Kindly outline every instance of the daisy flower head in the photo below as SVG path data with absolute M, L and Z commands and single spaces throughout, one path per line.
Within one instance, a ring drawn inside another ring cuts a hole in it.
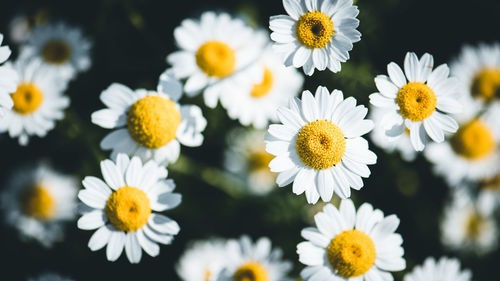
M 44 273 L 46 274 L 42 274 L 34 278 L 29 278 L 28 281 L 72 281 L 74 280 L 55 273 Z
M 385 216 L 381 210 L 373 208 L 371 204 L 365 203 L 356 212 L 353 202 L 349 199 L 343 199 L 338 210 L 331 204 L 327 204 L 321 212 L 315 215 L 316 228 L 312 227 L 306 228 L 301 232 L 302 237 L 308 240 L 297 244 L 297 250 L 300 262 L 307 266 L 302 270 L 301 276 L 305 281 L 312 280 L 364 280 L 368 281 L 381 280 L 385 281 L 394 280 L 390 271 L 400 271 L 406 268 L 406 263 L 402 256 L 404 251 L 401 245 L 403 241 L 402 236 L 394 232 L 400 223 L 396 215 Z
M 283 0 L 283 5 L 288 15 L 271 16 L 269 26 L 272 31 L 271 38 L 275 43 L 273 47 L 277 53 L 281 54 L 283 63 L 287 66 L 302 67 L 306 75 L 312 75 L 315 69 L 322 71 L 327 68 L 333 72 L 339 72 L 341 68 L 341 62 L 346 62 L 349 58 L 349 52 L 353 47 L 353 43 L 360 41 L 361 33 L 356 29 L 360 23 L 356 17 L 359 12 L 357 6 L 353 6 L 353 0 Z
M 424 265 L 416 266 L 411 273 L 406 274 L 403 281 L 472 281 L 472 274 L 469 269 L 460 270 L 460 261 L 455 258 L 442 257 L 436 261 L 433 257 L 429 257 L 424 261 Z
M 270 240 L 266 237 L 259 238 L 254 244 L 248 236 L 243 236 L 238 240 L 229 240 L 227 243 L 227 265 L 219 274 L 217 281 L 273 281 L 288 280 L 287 275 L 293 265 L 291 263 L 282 259 L 282 250 L 277 248 L 273 249 Z
M 279 187 L 284 186 L 293 182 L 293 193 L 298 194 L 305 193 L 308 203 L 313 204 L 317 202 L 319 198 L 326 202 L 330 201 L 334 192 L 341 198 L 350 198 L 351 187 L 358 190 L 363 186 L 362 177 L 366 178 L 371 174 L 367 164 L 375 164 L 377 156 L 369 150 L 367 141 L 360 136 L 367 133 L 373 128 L 373 121 L 364 119 L 368 111 L 363 105 L 356 106 L 356 100 L 352 97 L 344 98 L 343 93 L 337 89 L 330 93 L 326 87 L 319 86 L 314 96 L 308 91 L 304 91 L 301 99 L 296 98 L 290 99 L 289 107 L 279 107 L 276 112 L 281 124 L 270 125 L 265 139 L 266 143 L 266 151 L 275 156 L 269 165 L 271 171 L 279 173 L 276 180 Z
M 379 74 L 375 79 L 375 83 L 379 91 L 370 95 L 370 101 L 374 106 L 383 108 L 387 112 L 380 124 L 385 130 L 387 135 L 391 137 L 396 137 L 405 133 L 405 129 L 409 129 L 411 142 L 415 150 L 422 151 L 429 138 L 439 143 L 444 141 L 444 132 L 454 133 L 458 128 L 457 122 L 448 114 L 461 112 L 461 104 L 456 101 L 456 86 L 458 82 L 455 78 L 449 77 L 449 69 L 447 65 L 443 64 L 433 69 L 434 64 L 432 55 L 426 53 L 419 60 L 414 52 L 407 52 L 404 63 L 404 73 L 396 63 L 392 62 L 388 64 L 387 69 L 389 76 Z
M 180 50 L 167 56 L 167 62 L 172 66 L 171 70 L 178 79 L 187 79 L 183 89 L 188 96 L 195 96 L 203 91 L 205 103 L 208 107 L 214 108 L 217 104 L 220 95 L 226 91 L 233 92 L 233 88 L 228 85 L 236 74 L 246 77 L 250 82 L 259 83 L 262 79 L 262 70 L 258 67 L 252 66 L 252 62 L 258 57 L 264 43 L 262 36 L 257 36 L 255 32 L 240 19 L 231 17 L 228 13 L 217 13 L 210 11 L 202 14 L 199 20 L 185 19 L 174 31 L 175 40 Z
M 206 120 L 203 116 L 200 108 L 194 105 L 179 105 L 178 100 L 182 94 L 181 84 L 173 77 L 166 74 L 160 78 L 158 91 L 149 91 L 144 89 L 132 90 L 122 84 L 114 83 L 101 93 L 100 99 L 108 107 L 93 113 L 91 117 L 93 123 L 105 128 L 114 130 L 101 141 L 100 145 L 103 150 L 112 150 L 111 158 L 115 158 L 118 153 L 124 153 L 130 156 L 138 156 L 144 161 L 152 159 L 161 165 L 177 161 L 180 153 L 180 144 L 191 147 L 201 146 L 204 136 L 200 133 L 206 128 Z
M 476 183 L 468 183 L 477 189 L 478 189 L 478 206 L 482 206 L 480 207 L 487 212 L 492 212 L 496 210 L 500 205 L 500 172 L 492 177 L 487 179 L 481 180 Z
M 227 264 L 227 248 L 225 240 L 217 239 L 211 239 L 204 241 L 197 241 L 191 244 L 189 247 L 180 258 L 176 268 L 177 273 L 183 281 L 212 281 L 217 280 L 219 273 Z
M 76 197 L 78 188 L 76 180 L 73 177 L 61 174 L 55 171 L 46 164 L 41 163 L 35 166 L 26 166 L 16 170 L 10 178 L 0 196 L 2 209 L 6 223 L 17 230 L 23 239 L 34 240 L 46 247 L 50 247 L 56 242 L 61 241 L 64 237 L 64 232 L 63 223 L 75 219 L 76 215 L 77 202 Z
M 160 250 L 158 244 L 170 244 L 174 237 L 180 230 L 179 226 L 174 220 L 155 212 L 162 212 L 174 208 L 180 204 L 182 195 L 171 192 L 176 188 L 173 180 L 167 178 L 167 170 L 153 161 L 149 161 L 143 164 L 138 156 L 130 158 L 124 154 L 118 154 L 116 163 L 108 159 L 101 162 L 101 170 L 104 180 L 90 176 L 85 177 L 82 183 L 85 188 L 78 193 L 78 197 L 83 203 L 82 211 L 83 215 L 77 222 L 78 228 L 85 230 L 96 230 L 90 239 L 88 245 L 92 251 L 96 251 L 107 245 L 106 252 L 107 260 L 112 261 L 118 260 L 124 248 L 128 260 L 132 263 L 140 262 L 142 254 L 141 248 L 152 257 L 158 256 Z
M 17 78 L 15 90 L 9 94 L 13 102 L 12 110 L 4 110 L 4 116 L 0 121 L 0 132 L 8 132 L 11 138 L 18 138 L 19 145 L 27 145 L 29 140 L 29 136 L 35 135 L 39 137 L 44 137 L 48 132 L 54 128 L 56 120 L 61 120 L 64 116 L 64 111 L 69 105 L 70 101 L 68 97 L 62 94 L 66 87 L 66 83 L 62 82 L 58 76 L 50 72 L 44 71 L 39 61 L 30 61 L 18 60 L 12 65 L 12 69 L 17 73 Z

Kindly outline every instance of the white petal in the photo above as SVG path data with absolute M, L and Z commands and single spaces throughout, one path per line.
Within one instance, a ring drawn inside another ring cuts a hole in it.
M 101 171 L 105 181 L 112 189 L 116 190 L 125 185 L 123 177 L 120 171 L 117 167 L 111 160 L 107 159 L 102 161 L 101 161 L 100 165 L 101 167 Z
M 125 247 L 125 249 L 126 255 L 131 264 L 139 263 L 141 259 L 142 255 L 142 251 L 135 232 L 130 232 L 126 234 Z
M 102 248 L 107 244 L 109 240 L 111 235 L 111 231 L 109 227 L 110 226 L 103 226 L 97 230 L 91 237 L 89 241 L 88 246 L 89 247 L 91 251 L 96 251 Z
M 352 200 L 347 199 L 341 201 L 340 207 L 339 211 L 341 216 L 346 224 L 346 229 L 350 229 L 354 228 L 356 216 L 356 211 L 353 203 Z
M 286 11 L 293 19 L 298 20 L 298 19 L 305 11 L 304 12 L 304 7 L 301 5 L 302 1 L 300 0 L 283 0 L 283 5 Z
M 137 236 L 138 241 L 144 251 L 151 256 L 154 257 L 158 256 L 160 249 L 159 245 L 152 241 L 148 238 L 145 235 L 142 229 L 139 229 L 136 234 Z
M 85 230 L 91 230 L 99 228 L 103 226 L 107 220 L 103 211 L 101 210 L 96 210 L 85 214 L 77 221 L 77 224 L 78 228 Z
M 110 261 L 115 261 L 118 259 L 122 252 L 125 244 L 125 236 L 126 236 L 124 232 L 119 231 L 115 230 L 117 231 L 112 231 L 111 235 L 109 238 L 109 240 L 106 251 L 107 259 Z
M 293 58 L 293 66 L 297 68 L 301 67 L 307 62 L 311 55 L 312 51 L 306 47 L 301 45 L 295 53 L 294 57 Z
M 415 82 L 419 76 L 418 61 L 416 54 L 412 52 L 408 52 L 406 55 L 404 62 L 404 68 L 407 79 L 408 77 L 409 82 Z
M 141 183 L 142 175 L 142 165 L 141 161 L 139 157 L 133 156 L 128 166 L 125 176 L 125 180 L 127 185 L 133 187 L 142 188 L 142 181 Z
M 317 181 L 318 190 L 322 200 L 325 202 L 329 202 L 331 200 L 333 193 L 333 189 L 334 182 L 332 174 L 327 170 L 320 170 L 317 175 Z
M 389 76 L 394 84 L 398 87 L 400 88 L 407 84 L 406 78 L 403 72 L 399 66 L 396 63 L 392 62 L 388 64 L 387 69 Z
M 168 234 L 176 235 L 180 230 L 180 228 L 178 224 L 174 221 L 162 215 L 158 214 L 151 214 L 151 215 L 148 221 L 148 225 L 149 225 L 155 230 L 161 233 Z

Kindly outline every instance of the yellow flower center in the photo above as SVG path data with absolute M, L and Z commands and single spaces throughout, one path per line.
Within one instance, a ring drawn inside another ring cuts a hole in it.
M 334 270 L 342 277 L 349 278 L 360 276 L 364 274 L 374 265 L 376 257 L 376 251 L 375 246 L 371 238 L 363 232 L 358 230 L 347 230 L 337 235 L 330 243 L 327 249 L 327 259 Z
M 486 190 L 491 190 L 500 191 L 500 174 L 497 174 L 497 175 L 493 177 L 488 179 L 482 180 L 479 183 L 479 187 Z
M 206 42 L 200 46 L 195 55 L 197 64 L 202 71 L 209 76 L 213 76 L 219 78 L 221 78 L 231 74 L 234 72 L 236 61 L 235 51 L 229 46 L 225 43 L 215 40 Z
M 267 152 L 266 152 L 264 148 L 260 149 L 252 152 L 248 157 L 248 169 L 251 171 L 264 170 L 268 170 L 268 166 L 271 161 L 271 160 L 275 157 Z
M 311 12 L 308 12 L 302 15 L 297 22 L 296 27 L 296 35 L 299 42 L 303 45 L 311 49 L 318 48 L 322 48 L 326 46 L 330 41 L 334 34 L 334 28 L 332 20 L 325 14 L 319 11 L 315 11 Z
M 259 84 L 254 84 L 251 92 L 250 95 L 255 98 L 260 98 L 266 96 L 270 91 L 273 85 L 274 79 L 272 71 L 268 68 L 266 67 L 264 70 L 263 79 L 261 83 Z
M 137 188 L 128 186 L 124 186 L 111 194 L 108 199 L 105 208 L 105 212 L 107 217 L 111 223 L 116 229 L 127 232 L 133 232 L 139 229 L 146 224 L 150 216 L 151 212 L 150 202 L 146 194 L 141 190 Z
M 450 140 L 451 146 L 456 153 L 466 158 L 473 160 L 477 160 L 492 154 L 496 146 L 495 140 L 489 128 L 479 119 L 475 119 L 470 122 L 465 124 L 460 127 Z
M 268 281 L 269 279 L 268 274 L 266 270 L 260 263 L 254 262 L 247 262 L 241 266 L 237 269 L 233 276 L 233 281 Z
M 474 76 L 471 87 L 471 92 L 473 96 L 489 101 L 499 95 L 500 95 L 500 69 L 489 68 L 484 69 Z
M 480 216 L 480 215 L 476 213 L 471 213 L 466 222 L 466 236 L 473 240 L 478 239 L 481 232 L 482 226 L 484 222 L 484 218 Z
M 181 120 L 181 115 L 174 102 L 169 99 L 159 96 L 146 96 L 133 104 L 128 111 L 127 116 L 127 127 L 130 135 L 135 141 L 141 145 L 151 149 L 162 147 L 174 139 L 175 139 L 177 130 Z
M 204 281 L 210 281 L 210 278 L 212 275 L 211 271 L 208 269 L 206 269 L 205 272 L 204 277 Z
M 55 213 L 55 203 L 54 199 L 47 189 L 39 184 L 35 184 L 35 185 L 27 189 L 21 194 L 20 199 L 21 210 L 27 215 L 38 219 L 46 221 L 52 219 Z
M 12 109 L 19 114 L 28 114 L 32 113 L 37 110 L 42 103 L 43 99 L 43 94 L 41 90 L 35 85 L 31 83 L 21 83 L 17 88 L 15 92 L 10 94 L 14 104 Z
M 428 117 L 434 112 L 436 108 L 437 100 L 434 91 L 427 85 L 421 82 L 410 82 L 402 87 L 399 91 L 396 98 L 396 102 L 399 106 L 401 115 L 405 118 L 415 122 L 424 120 Z
M 42 47 L 41 55 L 44 61 L 48 63 L 58 65 L 63 64 L 69 61 L 71 57 L 72 53 L 71 46 L 64 41 L 57 39 L 48 42 Z
M 302 128 L 297 136 L 296 149 L 298 155 L 304 164 L 316 170 L 327 169 L 339 163 L 343 157 L 346 147 L 346 141 L 343 132 L 338 126 L 327 120 L 318 120 L 309 123 Z

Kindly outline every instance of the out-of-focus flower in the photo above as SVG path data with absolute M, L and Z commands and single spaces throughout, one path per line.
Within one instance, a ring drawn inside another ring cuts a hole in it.
M 3 40 L 3 34 L 0 33 L 0 63 L 2 63 L 6 61 L 9 57 L 11 55 L 11 51 L 9 47 L 4 45 L 5 46 L 1 46 L 1 44 Z
M 18 78 L 17 72 L 13 69 L 12 65 L 9 64 L 0 66 L 0 119 L 5 115 L 5 111 L 9 110 L 13 107 L 13 102 L 10 94 L 16 90 Z M 0 46 L 0 59 L 0 64 L 4 62 L 10 57 L 11 51 L 8 46 Z M 0 32 L 0 45 L 3 40 L 3 36 Z
M 376 163 L 376 155 L 368 149 L 368 142 L 360 136 L 367 133 L 373 128 L 373 121 L 364 119 L 369 110 L 362 105 L 356 106 L 356 99 L 349 97 L 345 99 L 341 91 L 335 90 L 330 94 L 327 88 L 319 86 L 314 97 L 309 91 L 304 91 L 301 100 L 297 98 L 291 99 L 289 107 L 278 107 L 277 115 L 282 124 L 276 124 L 270 125 L 266 139 L 266 151 L 276 156 L 269 165 L 272 172 L 278 172 L 276 183 L 280 186 L 284 186 L 293 182 L 293 193 L 298 194 L 305 193 L 308 203 L 313 204 L 317 202 L 320 196 L 323 201 L 330 201 L 334 192 L 341 198 L 349 198 L 351 193 L 351 187 L 358 190 L 363 186 L 362 177 L 366 178 L 371 174 L 367 165 Z
M 29 280 L 27 281 L 72 281 L 74 280 L 55 273 L 44 273 L 46 274 L 42 274 L 37 277 L 27 279 Z
M 25 40 L 31 29 L 29 19 L 27 16 L 23 15 L 17 15 L 10 20 L 8 30 L 9 28 L 9 31 L 8 35 L 10 40 L 16 44 L 20 44 L 25 41 Z
M 471 185 L 478 189 L 478 204 L 482 210 L 493 213 L 494 210 L 500 206 L 500 172 L 494 176 L 490 178 L 482 180 L 476 183 Z
M 416 266 L 411 273 L 406 274 L 403 281 L 470 281 L 472 278 L 472 273 L 468 269 L 460 270 L 460 261 L 455 258 L 451 258 L 443 257 L 436 261 L 433 257 L 429 257 L 424 261 L 424 265 Z
M 225 240 L 215 239 L 204 241 L 193 242 L 180 258 L 176 268 L 177 273 L 183 281 L 213 281 L 217 279 L 220 272 L 228 263 L 228 251 Z

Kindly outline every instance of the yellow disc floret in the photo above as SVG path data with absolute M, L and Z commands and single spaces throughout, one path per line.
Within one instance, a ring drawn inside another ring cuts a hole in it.
M 116 229 L 127 232 L 133 232 L 143 227 L 147 222 L 151 213 L 150 201 L 144 191 L 136 187 L 124 186 L 111 194 L 108 199 L 105 208 L 105 212 L 107 217 L 111 223 Z
M 327 258 L 330 264 L 337 274 L 346 278 L 350 278 L 360 276 L 364 274 L 374 265 L 376 258 L 376 250 L 372 239 L 368 235 L 361 231 L 357 230 L 348 230 L 339 234 L 331 241 L 326 250 L 327 252 Z
M 472 95 L 478 98 L 484 99 L 484 100 L 488 101 L 500 95 L 500 69 L 486 68 L 481 71 L 475 75 L 472 81 L 471 87 L 471 91 Z
M 260 98 L 265 96 L 269 93 L 272 88 L 274 80 L 273 74 L 271 70 L 266 67 L 264 70 L 263 78 L 262 82 L 258 84 L 254 84 L 251 92 L 250 95 L 255 98 Z
M 37 184 L 22 192 L 20 198 L 20 205 L 23 212 L 27 215 L 44 221 L 52 219 L 55 213 L 55 203 L 54 199 L 50 193 L 47 188 L 46 188 L 41 185 Z
M 466 235 L 469 239 L 474 240 L 478 239 L 481 233 L 481 231 L 485 222 L 485 220 L 479 213 L 475 212 L 474 212 L 469 215 L 469 216 L 466 221 L 466 226 L 465 224 L 466 230 Z
M 141 145 L 151 149 L 155 149 L 164 146 L 174 139 L 175 139 L 178 127 L 181 121 L 181 115 L 174 102 L 169 99 L 159 96 L 146 96 L 133 104 L 128 111 L 127 116 L 127 127 L 130 135 L 135 141 Z
M 268 281 L 269 279 L 267 271 L 260 263 L 254 262 L 247 262 L 239 267 L 233 275 L 233 281 Z
M 44 45 L 41 51 L 41 56 L 45 62 L 56 65 L 64 64 L 70 60 L 72 54 L 72 50 L 70 45 L 66 42 L 61 40 L 56 39 L 48 42 Z
M 18 86 L 15 92 L 10 95 L 14 103 L 13 108 L 14 111 L 20 114 L 28 114 L 32 113 L 37 110 L 42 103 L 43 99 L 43 93 L 35 84 L 31 83 L 22 83 L 18 85 Z
M 209 76 L 220 78 L 227 76 L 233 73 L 235 69 L 236 63 L 236 59 L 235 52 L 230 46 L 225 43 L 214 40 L 205 42 L 205 43 L 201 45 L 197 51 L 195 56 L 197 65 L 203 72 Z
M 421 121 L 427 118 L 434 112 L 436 108 L 437 100 L 434 92 L 427 84 L 420 82 L 410 82 L 402 87 L 399 91 L 396 98 L 396 102 L 399 106 L 401 115 L 406 119 L 416 122 Z
M 330 41 L 334 34 L 334 28 L 332 20 L 325 14 L 319 11 L 311 11 L 313 12 L 308 12 L 302 15 L 297 22 L 296 27 L 296 35 L 299 42 L 303 45 L 311 49 L 318 48 L 322 48 L 326 46 Z
M 496 146 L 496 142 L 489 128 L 479 119 L 475 119 L 470 122 L 465 124 L 460 127 L 450 140 L 451 146 L 456 153 L 468 159 L 475 160 L 486 157 L 492 154 Z
M 306 125 L 300 130 L 297 137 L 296 148 L 297 153 L 303 163 L 312 168 L 318 170 L 330 168 L 340 162 L 344 154 L 346 147 L 346 141 L 343 132 L 338 126 L 327 120 L 317 120 Z

